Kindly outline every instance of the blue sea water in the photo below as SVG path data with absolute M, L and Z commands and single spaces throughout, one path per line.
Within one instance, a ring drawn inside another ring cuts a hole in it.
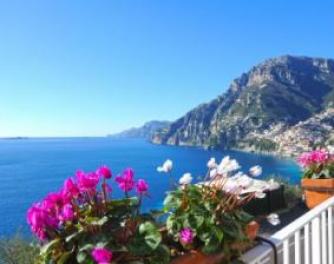
M 259 165 L 263 167 L 263 175 L 275 174 L 280 175 L 293 183 L 298 183 L 300 171 L 298 166 L 291 160 L 264 155 L 252 154 L 235 151 L 220 151 L 206 150 L 199 148 L 164 146 L 151 144 L 143 140 L 135 139 L 89 138 L 54 138 L 47 139 L 0 140 L 0 210 L 1 214 L 0 227 L 0 237 L 15 234 L 20 227 L 23 234 L 30 234 L 26 222 L 26 212 L 32 203 L 42 199 L 49 191 L 57 191 L 62 184 L 64 179 L 74 174 L 77 169 L 82 169 L 86 171 L 94 171 L 98 166 L 105 164 L 109 166 L 115 175 L 128 167 L 132 167 L 135 171 L 135 177 L 147 180 L 150 186 L 150 198 L 145 200 L 144 207 L 147 209 L 160 208 L 165 194 L 169 186 L 169 181 L 167 176 L 156 171 L 156 167 L 168 158 L 174 161 L 173 177 L 177 180 L 184 172 L 191 172 L 193 176 L 204 176 L 207 170 L 206 163 L 210 157 L 216 157 L 219 161 L 225 154 L 237 159 L 246 173 L 252 165 Z M 115 184 L 113 184 L 113 197 L 122 195 Z

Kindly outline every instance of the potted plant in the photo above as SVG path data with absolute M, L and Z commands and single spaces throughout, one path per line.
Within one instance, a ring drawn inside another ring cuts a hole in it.
M 299 164 L 301 165 L 304 170 L 302 177 L 301 184 L 305 197 L 308 208 L 313 208 L 321 203 L 330 197 L 334 195 L 334 154 L 324 148 L 319 150 L 315 150 L 307 153 L 303 153 L 298 159 Z
M 120 176 L 116 177 L 116 181 L 126 196 L 122 199 L 111 199 L 111 188 L 107 182 L 112 176 L 110 169 L 104 166 L 94 172 L 86 173 L 82 171 L 76 172 L 76 180 L 70 178 L 66 180 L 63 187 L 57 193 L 51 193 L 40 202 L 35 204 L 28 210 L 27 219 L 32 231 L 38 238 L 41 244 L 39 258 L 35 263 L 97 263 L 101 264 L 116 263 L 156 263 L 165 264 L 169 263 L 169 249 L 161 243 L 162 237 L 158 226 L 151 214 L 141 214 L 140 209 L 141 202 L 148 190 L 148 184 L 142 179 L 135 181 L 133 169 L 126 169 Z M 138 193 L 130 198 L 129 193 L 134 189 Z
M 172 264 L 203 263 L 209 264 L 222 263 L 230 263 L 231 259 L 238 257 L 243 251 L 252 246 L 253 242 L 252 240 L 256 237 L 259 226 L 254 220 L 252 216 L 243 211 L 242 207 L 255 197 L 264 197 L 263 192 L 259 190 L 250 193 L 242 194 L 243 186 L 244 183 L 233 185 L 227 180 L 230 173 L 239 169 L 239 164 L 235 161 L 226 156 L 218 166 L 212 158 L 208 163 L 209 169 L 205 182 L 191 185 L 192 177 L 190 173 L 185 173 L 179 181 L 180 187 L 170 192 L 169 192 L 164 202 L 164 210 L 168 215 L 166 223 L 167 235 L 169 239 L 165 240 L 171 250 L 173 260 Z

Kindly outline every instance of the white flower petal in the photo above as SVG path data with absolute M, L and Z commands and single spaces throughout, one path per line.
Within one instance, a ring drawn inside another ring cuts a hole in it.
M 230 173 L 239 169 L 240 167 L 239 163 L 234 159 L 230 159 L 230 158 L 231 157 L 228 156 L 224 157 L 218 166 L 217 169 L 218 174 L 226 176 Z
M 215 178 L 217 175 L 217 169 L 212 169 L 210 172 L 210 178 Z
M 267 216 L 267 221 L 271 224 L 275 226 L 275 225 L 279 225 L 280 224 L 280 220 L 278 214 L 274 213 L 271 214 Z
M 213 169 L 217 167 L 216 161 L 214 157 L 210 158 L 210 159 L 207 164 L 207 166 L 209 169 Z
M 334 155 L 334 146 L 333 145 L 329 145 L 327 148 L 328 152 L 330 155 Z
M 179 180 L 179 184 L 182 185 L 186 185 L 191 183 L 193 178 L 192 177 L 190 173 L 185 173 Z
M 163 167 L 159 166 L 158 168 L 157 166 L 157 171 L 160 172 L 165 172 Z
M 266 197 L 266 194 L 263 192 L 258 191 L 256 192 L 255 193 L 255 197 L 259 199 L 262 199 Z
M 162 166 L 157 167 L 157 171 L 159 172 L 163 172 L 167 173 L 171 171 L 173 166 L 173 162 L 171 160 L 167 159 L 163 164 Z
M 221 161 L 219 165 L 222 166 L 227 166 L 230 162 L 230 157 L 229 156 L 225 156 Z
M 165 170 L 166 171 L 168 172 L 172 170 L 173 166 L 173 162 L 169 159 L 168 159 L 164 162 L 163 167 Z
M 258 166 L 254 166 L 250 168 L 249 172 L 253 177 L 257 177 L 261 175 L 262 173 L 262 167 L 261 167 L 257 165 Z
M 268 182 L 268 189 L 271 190 L 275 190 L 280 188 L 280 184 L 272 179 L 271 178 Z
M 225 191 L 231 193 L 237 193 L 240 189 L 240 187 L 237 182 L 233 181 L 229 180 L 231 181 L 226 182 L 223 188 L 224 190 Z

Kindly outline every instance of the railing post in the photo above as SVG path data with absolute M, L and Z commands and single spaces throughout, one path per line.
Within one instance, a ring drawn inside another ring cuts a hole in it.
M 310 226 L 309 223 L 307 223 L 304 228 L 304 263 L 306 264 L 310 264 L 310 245 L 309 236 L 310 232 L 309 227 Z
M 295 264 L 301 264 L 301 260 L 300 247 L 300 231 L 298 231 L 300 230 L 296 231 L 294 238 L 295 246 L 294 244 L 295 248 Z
M 283 263 L 285 264 L 289 264 L 289 259 L 290 258 L 289 254 L 290 256 L 289 251 L 289 238 L 286 238 L 283 243 Z
M 333 209 L 334 208 L 330 207 L 328 209 L 328 252 L 329 264 L 330 264 L 334 263 L 333 254 L 334 249 L 333 246 L 333 213 Z
M 327 221 L 326 210 L 321 213 L 321 236 L 322 244 L 321 242 L 322 256 L 322 264 L 327 264 L 327 250 L 328 252 L 327 243 Z
M 312 227 L 311 231 L 312 237 L 312 264 L 320 264 L 321 262 L 321 247 L 320 242 L 321 244 L 320 233 L 320 222 L 319 215 L 312 220 Z

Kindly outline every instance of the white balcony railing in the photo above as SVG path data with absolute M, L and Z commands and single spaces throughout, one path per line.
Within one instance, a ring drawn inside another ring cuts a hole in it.
M 334 234 L 333 231 L 334 219 L 333 215 L 334 197 L 332 197 L 299 218 L 270 237 L 269 239 L 276 248 L 276 257 L 275 254 L 275 250 L 268 244 L 262 243 L 245 254 L 242 259 L 245 263 L 254 264 L 275 264 L 275 258 L 278 264 L 334 264 L 333 253 L 334 252 L 333 241 Z

